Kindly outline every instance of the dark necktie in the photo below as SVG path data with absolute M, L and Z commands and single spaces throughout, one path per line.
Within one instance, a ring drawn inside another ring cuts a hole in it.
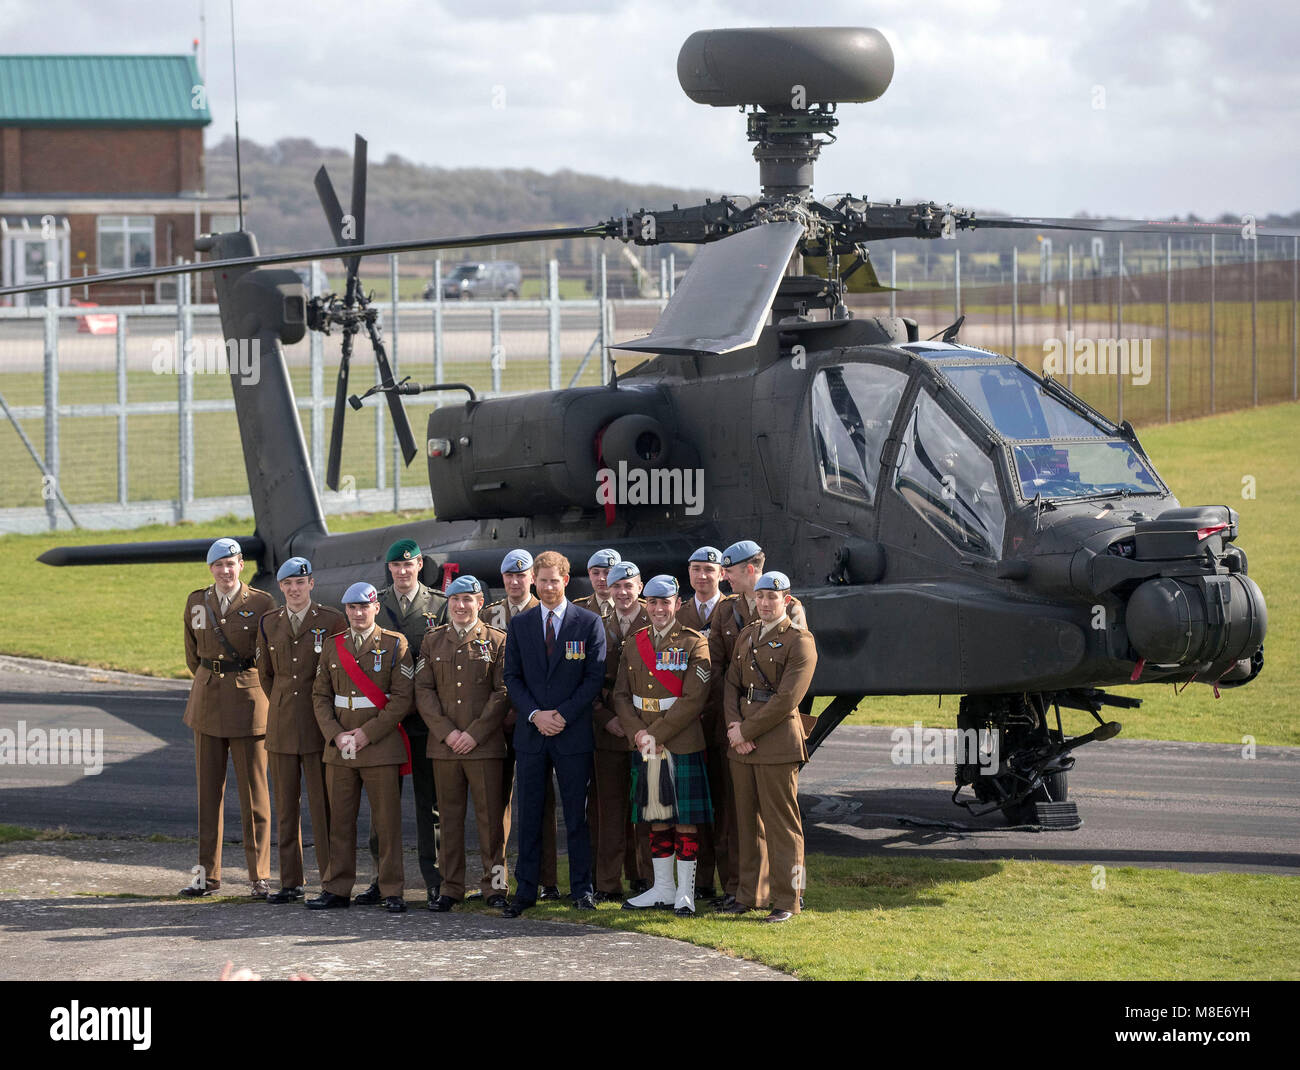
M 547 618 L 546 641 L 546 648 L 548 659 L 552 656 L 555 648 L 556 640 L 556 636 L 553 612 L 548 611 Z

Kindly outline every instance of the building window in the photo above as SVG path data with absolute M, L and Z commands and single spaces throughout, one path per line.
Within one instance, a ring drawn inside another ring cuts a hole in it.
M 150 216 L 99 216 L 98 221 L 98 264 L 100 272 L 154 267 L 154 218 Z

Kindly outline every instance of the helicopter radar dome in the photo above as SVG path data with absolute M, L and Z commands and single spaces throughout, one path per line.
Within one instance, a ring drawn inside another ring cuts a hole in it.
M 813 104 L 867 102 L 877 99 L 887 90 L 894 72 L 894 57 L 888 41 L 877 29 L 844 27 L 742 28 L 697 31 L 687 38 L 678 55 L 677 70 L 680 85 L 693 102 L 719 107 L 757 105 L 770 112 L 798 112 Z

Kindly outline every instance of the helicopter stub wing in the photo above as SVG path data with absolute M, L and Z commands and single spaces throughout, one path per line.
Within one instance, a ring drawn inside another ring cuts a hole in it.
M 754 345 L 766 321 L 789 260 L 804 235 L 804 226 L 796 222 L 765 223 L 702 247 L 649 336 L 615 344 L 611 348 L 636 352 L 717 355 Z

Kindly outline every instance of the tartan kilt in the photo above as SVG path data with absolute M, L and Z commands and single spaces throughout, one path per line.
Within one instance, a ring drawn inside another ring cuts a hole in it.
M 706 765 L 706 750 L 693 753 L 672 755 L 673 777 L 676 800 L 673 823 L 688 825 L 712 824 L 714 816 Z M 634 824 L 643 822 L 637 800 L 639 783 L 645 775 L 645 763 L 637 752 L 629 755 L 631 765 L 631 796 L 632 806 L 631 820 Z

